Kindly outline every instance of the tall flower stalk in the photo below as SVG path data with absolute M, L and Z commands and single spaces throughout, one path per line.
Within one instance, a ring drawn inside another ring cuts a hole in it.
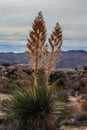
M 62 30 L 59 24 L 57 23 L 53 31 L 50 36 L 50 38 L 48 38 L 48 43 L 46 40 L 46 29 L 44 20 L 42 14 L 42 12 L 39 12 L 37 17 L 36 17 L 32 26 L 32 31 L 30 31 L 28 40 L 27 45 L 28 50 L 27 53 L 30 59 L 29 63 L 30 63 L 32 68 L 34 71 L 33 75 L 34 77 L 34 85 L 37 86 L 37 82 L 38 72 L 40 68 L 44 68 L 45 69 L 46 79 L 46 83 L 48 83 L 48 78 L 50 73 L 53 69 L 54 68 L 55 68 L 57 62 L 58 62 L 60 55 L 62 43 Z
M 43 50 L 43 47 L 46 40 L 46 29 L 44 20 L 41 12 L 39 12 L 37 17 L 36 17 L 32 26 L 32 31 L 30 31 L 28 40 L 26 41 L 28 41 L 27 44 L 28 49 L 27 53 L 30 59 L 30 61 L 29 61 L 31 66 L 34 71 L 33 76 L 34 74 L 34 83 L 36 87 L 37 85 L 37 75 L 38 71 L 42 66 L 43 52 L 42 54 Z
M 51 35 L 50 34 L 50 38 L 48 40 L 48 44 L 50 48 L 50 52 L 48 49 L 48 58 L 49 56 L 48 61 L 46 68 L 46 80 L 48 83 L 48 78 L 50 74 L 51 71 L 55 69 L 56 64 L 59 60 L 61 51 L 62 41 L 62 30 L 59 24 L 57 23 Z

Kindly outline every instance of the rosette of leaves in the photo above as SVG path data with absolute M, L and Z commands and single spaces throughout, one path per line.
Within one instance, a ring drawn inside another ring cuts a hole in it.
M 50 126 L 54 125 L 54 123 L 58 116 L 62 115 L 62 111 L 63 113 L 65 109 L 66 108 L 64 104 L 60 102 L 57 102 L 57 101 L 53 95 L 53 90 L 52 88 L 42 87 L 41 86 L 39 87 L 30 88 L 28 89 L 22 88 L 16 91 L 12 96 L 8 104 L 8 110 L 9 116 L 14 117 L 12 118 L 16 121 L 18 130 L 47 130 Z

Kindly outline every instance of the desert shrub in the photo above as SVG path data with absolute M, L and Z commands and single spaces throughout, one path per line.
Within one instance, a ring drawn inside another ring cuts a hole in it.
M 9 75 L 8 78 L 10 82 L 11 83 L 12 83 L 17 80 L 17 76 L 13 75 Z
M 8 62 L 4 62 L 3 64 L 2 62 L 2 66 L 6 67 L 10 66 L 10 63 Z
M 17 122 L 19 128 L 20 126 L 20 130 L 37 130 L 46 130 L 54 121 L 57 117 L 61 115 L 65 108 L 64 104 L 59 102 L 55 99 L 53 95 L 53 91 L 52 88 L 43 87 L 39 87 L 35 88 L 35 87 L 33 88 L 26 89 L 24 88 L 18 89 L 11 98 L 10 102 L 9 100 L 8 109 L 9 115 L 15 119 Z
M 54 72 L 50 74 L 48 81 L 51 83 L 56 81 L 60 76 L 59 77 L 58 73 Z
M 61 78 L 65 78 L 65 75 L 59 72 L 52 72 L 50 75 L 48 80 L 50 84 L 51 83 L 58 81 L 57 80 Z
M 83 69 L 86 73 L 87 71 L 87 66 L 83 66 Z
M 56 85 L 59 86 L 65 87 L 63 86 L 65 86 L 67 81 L 66 80 L 66 79 L 62 77 L 60 78 L 56 81 Z
M 8 71 L 9 75 L 14 75 L 17 70 L 16 68 L 12 69 L 9 69 Z

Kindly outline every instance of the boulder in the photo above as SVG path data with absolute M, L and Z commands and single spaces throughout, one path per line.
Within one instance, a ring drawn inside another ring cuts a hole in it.
M 9 80 L 5 77 L 1 77 L 0 80 L 0 92 L 7 93 L 9 88 Z
M 80 82 L 79 81 L 75 81 L 72 86 L 73 86 L 73 89 L 78 91 L 80 88 Z

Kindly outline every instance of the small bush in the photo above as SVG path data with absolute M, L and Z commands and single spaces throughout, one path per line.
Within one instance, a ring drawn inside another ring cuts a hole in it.
M 83 70 L 87 72 L 87 66 L 83 66 Z
M 61 72 L 52 72 L 50 75 L 48 80 L 50 84 L 51 83 L 58 81 L 57 80 L 61 78 L 65 78 L 65 74 Z
M 62 87 L 66 85 L 66 79 L 62 77 L 63 78 L 58 79 L 56 83 L 57 86 L 62 86 Z
M 10 66 L 10 63 L 6 62 L 5 62 L 1 64 L 3 65 L 2 66 L 6 67 Z
M 49 77 L 48 81 L 51 83 L 54 82 L 60 77 L 58 73 L 54 72 L 52 72 Z

